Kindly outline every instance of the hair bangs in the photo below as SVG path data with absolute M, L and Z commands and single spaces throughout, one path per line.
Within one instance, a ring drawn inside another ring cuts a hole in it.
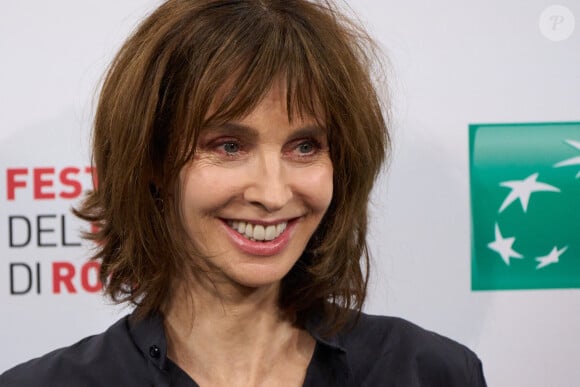
M 207 95 L 201 98 L 208 98 L 212 101 L 204 122 L 205 127 L 219 124 L 244 117 L 254 109 L 276 82 L 281 82 L 286 94 L 286 106 L 289 122 L 298 117 L 311 116 L 321 123 L 326 121 L 326 110 L 321 103 L 321 91 L 324 87 L 324 82 L 314 75 L 322 73 L 315 61 L 309 60 L 305 52 L 312 49 L 304 46 L 304 41 L 281 17 L 274 22 L 266 20 L 253 25 L 251 29 L 227 41 L 212 59 L 207 68 L 211 69 L 202 82 L 211 85 L 219 85 L 217 89 L 207 88 Z

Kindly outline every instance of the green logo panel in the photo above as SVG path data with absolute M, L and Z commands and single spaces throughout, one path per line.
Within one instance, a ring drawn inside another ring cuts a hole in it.
M 472 290 L 576 288 L 580 288 L 580 122 L 558 123 L 504 124 L 469 125 L 472 225 Z

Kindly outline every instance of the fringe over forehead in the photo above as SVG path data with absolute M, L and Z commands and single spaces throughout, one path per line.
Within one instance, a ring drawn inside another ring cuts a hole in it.
M 283 82 L 286 92 L 286 105 L 290 121 L 296 114 L 313 116 L 329 130 L 329 137 L 333 137 L 332 117 L 344 115 L 351 102 L 368 82 L 369 50 L 370 41 L 365 34 L 334 10 L 330 2 L 316 3 L 287 0 L 201 1 L 178 0 L 165 3 L 151 15 L 135 36 L 148 37 L 141 42 L 138 55 L 148 66 L 146 78 L 153 81 L 151 97 L 157 96 L 153 129 L 157 144 L 167 144 L 167 149 L 151 149 L 155 159 L 169 161 L 175 174 L 192 156 L 199 131 L 206 126 L 242 117 L 251 111 L 263 97 L 275 81 Z M 168 151 L 180 155 L 179 160 L 167 160 Z M 167 175 L 168 170 L 164 168 L 158 174 Z

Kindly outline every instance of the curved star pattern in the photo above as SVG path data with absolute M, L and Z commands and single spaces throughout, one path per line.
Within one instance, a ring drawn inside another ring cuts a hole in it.
M 544 191 L 553 192 L 560 192 L 560 189 L 551 185 L 537 181 L 539 174 L 535 173 L 522 180 L 509 181 L 501 182 L 499 186 L 511 188 L 511 192 L 507 195 L 498 212 L 500 213 L 515 201 L 519 199 L 522 208 L 525 214 L 532 193 Z M 490 249 L 498 253 L 504 262 L 509 266 L 511 258 L 515 258 L 520 259 L 524 258 L 521 254 L 515 251 L 512 246 L 517 238 L 513 237 L 503 238 L 498 224 L 496 222 L 495 227 L 495 240 L 487 244 Z M 536 271 L 545 267 L 559 262 L 560 258 L 567 250 L 568 246 L 559 249 L 555 245 L 548 255 L 535 258 L 537 262 Z M 580 156 L 576 156 L 554 164 L 554 168 L 569 166 L 580 166 Z M 564 141 L 569 145 L 580 150 L 580 141 L 568 140 Z M 576 174 L 576 178 L 580 178 L 580 171 Z
M 551 185 L 537 181 L 539 174 L 535 173 L 522 180 L 508 181 L 500 183 L 500 186 L 507 187 L 512 189 L 500 207 L 499 212 L 500 213 L 512 203 L 519 198 L 523 211 L 526 212 L 531 194 L 535 192 L 547 191 L 556 192 L 560 192 L 560 189 Z
M 580 165 L 580 156 L 576 156 L 562 161 L 555 164 L 554 166 L 555 168 L 567 166 Z M 566 143 L 580 151 L 580 143 L 579 141 L 569 140 L 565 140 Z M 576 178 L 580 178 L 580 171 L 576 174 Z
M 504 262 L 509 266 L 510 264 L 510 258 L 515 258 L 520 259 L 524 257 L 521 254 L 513 250 L 512 246 L 515 241 L 515 237 L 511 237 L 505 238 L 501 235 L 501 232 L 498 224 L 496 222 L 495 227 L 495 240 L 487 245 L 490 249 L 498 253 L 501 257 Z
M 566 246 L 561 249 L 554 247 L 548 255 L 541 257 L 537 257 L 536 259 L 539 263 L 537 267 L 536 266 L 536 270 L 540 269 L 551 264 L 558 263 L 559 261 L 560 256 L 567 250 L 568 246 Z

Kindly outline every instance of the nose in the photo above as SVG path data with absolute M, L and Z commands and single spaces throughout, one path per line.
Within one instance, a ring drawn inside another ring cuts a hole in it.
M 254 205 L 262 208 L 268 212 L 275 212 L 283 208 L 292 198 L 292 192 L 283 163 L 279 156 L 279 152 L 271 152 L 258 155 L 252 165 L 252 170 L 249 174 L 250 180 L 244 191 L 244 199 L 248 202 Z

